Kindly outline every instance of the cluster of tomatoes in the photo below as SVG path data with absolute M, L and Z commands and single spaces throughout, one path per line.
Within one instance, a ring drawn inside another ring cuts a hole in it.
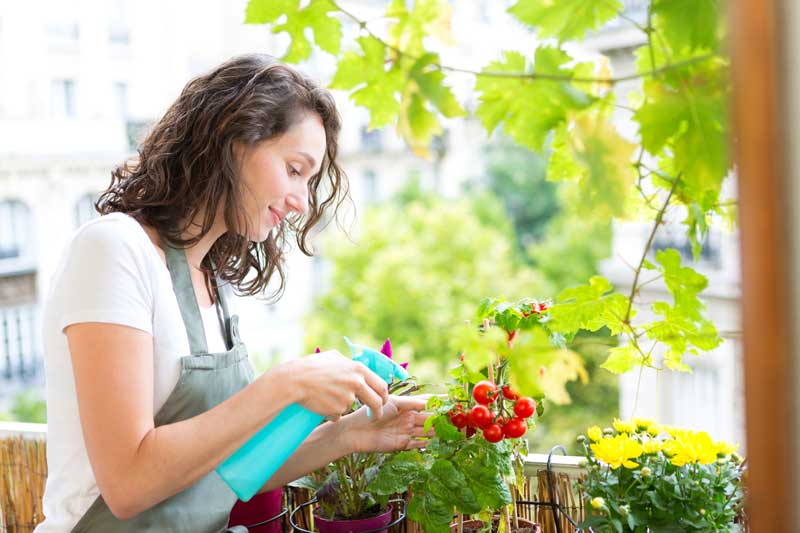
M 491 381 L 485 380 L 476 384 L 473 389 L 472 396 L 476 403 L 468 411 L 460 404 L 451 410 L 448 415 L 452 424 L 459 429 L 466 428 L 467 436 L 471 436 L 481 429 L 483 437 L 488 441 L 495 443 L 507 438 L 520 438 L 528 431 L 527 419 L 534 415 L 536 411 L 536 401 L 529 397 L 521 397 L 508 385 L 503 385 L 499 391 L 497 385 Z

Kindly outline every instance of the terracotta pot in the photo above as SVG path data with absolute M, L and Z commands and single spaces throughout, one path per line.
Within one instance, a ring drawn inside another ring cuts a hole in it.
M 532 522 L 525 519 L 520 518 L 518 519 L 519 529 L 514 529 L 512 519 L 512 528 L 511 533 L 541 533 L 541 526 L 537 523 Z M 464 520 L 464 533 L 470 533 L 476 531 L 480 531 L 485 525 L 482 520 Z M 451 523 L 451 533 L 458 533 L 458 522 Z
M 367 531 L 373 531 L 386 526 L 392 522 L 393 505 L 390 503 L 386 511 L 374 517 L 354 520 L 329 520 L 320 516 L 318 508 L 314 510 L 314 519 L 316 527 L 320 533 L 359 533 Z M 381 529 L 376 533 L 387 533 L 387 529 Z

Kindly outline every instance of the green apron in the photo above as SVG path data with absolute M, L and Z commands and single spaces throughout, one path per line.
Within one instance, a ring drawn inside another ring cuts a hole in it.
M 154 420 L 155 426 L 173 423 L 193 417 L 209 410 L 230 397 L 252 382 L 254 375 L 245 347 L 238 334 L 238 316 L 229 316 L 229 309 L 222 291 L 217 290 L 218 313 L 221 307 L 226 343 L 229 349 L 221 353 L 209 353 L 203 324 L 184 250 L 166 247 L 165 252 L 167 264 L 188 337 L 191 354 L 181 359 L 181 372 L 178 382 Z M 111 512 L 101 496 L 97 498 L 72 531 L 77 532 L 196 532 L 248 531 L 242 526 L 226 529 L 230 512 L 237 498 L 214 470 L 191 486 L 128 520 L 119 520 Z

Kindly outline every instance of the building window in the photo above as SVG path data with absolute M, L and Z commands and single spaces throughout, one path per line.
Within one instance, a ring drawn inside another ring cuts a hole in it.
M 53 117 L 66 118 L 71 118 L 76 116 L 76 92 L 74 80 L 67 79 L 52 80 L 51 91 L 51 108 Z
M 328 292 L 328 267 L 327 262 L 321 255 L 312 256 L 311 287 L 312 298 L 316 299 Z M 315 249 L 315 253 L 318 254 L 320 251 Z
M 26 304 L 0 307 L 0 378 L 10 381 L 28 382 L 42 373 L 42 358 L 38 343 L 38 312 L 35 304 Z
M 376 172 L 370 169 L 365 171 L 363 178 L 364 201 L 367 206 L 378 202 L 379 196 L 377 178 Z
M 603 26 L 600 31 L 614 31 L 626 28 L 631 26 L 630 19 L 642 25 L 647 25 L 647 11 L 650 0 L 622 0 L 623 10 L 619 13 L 624 16 L 629 20 L 625 20 L 618 16 L 613 19 Z
M 22 201 L 12 200 L 0 201 L 0 261 L 23 258 L 30 255 L 32 231 L 29 208 Z
M 113 0 L 110 4 L 109 35 L 110 42 L 117 44 L 125 45 L 129 44 L 130 38 L 130 31 L 128 23 L 129 17 L 127 0 Z
M 120 118 L 126 119 L 129 113 L 128 96 L 128 85 L 124 82 L 118 82 L 114 84 L 114 95 L 117 114 Z
M 694 260 L 691 242 L 684 231 L 667 226 L 664 226 L 657 232 L 652 244 L 651 252 L 654 256 L 658 250 L 673 249 L 678 251 L 684 263 L 694 263 Z M 713 268 L 721 268 L 721 236 L 717 231 L 710 230 L 707 234 L 702 243 L 702 249 L 697 262 L 705 264 Z
M 361 127 L 361 144 L 363 149 L 368 152 L 380 152 L 383 148 L 382 131 L 378 129 L 374 129 L 370 130 L 366 124 Z
M 55 17 L 46 24 L 46 31 L 51 44 L 60 45 L 72 43 L 76 45 L 79 38 L 79 25 L 76 19 L 68 17 Z
M 148 121 L 136 121 L 126 120 L 126 131 L 128 139 L 128 147 L 131 152 L 137 152 L 140 143 L 144 138 L 152 125 L 152 122 Z
M 74 211 L 75 228 L 76 228 L 81 226 L 99 215 L 94 206 L 95 203 L 99 197 L 99 195 L 95 193 L 86 193 L 80 197 L 75 206 Z

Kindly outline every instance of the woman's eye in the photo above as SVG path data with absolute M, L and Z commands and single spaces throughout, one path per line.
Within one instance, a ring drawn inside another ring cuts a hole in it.
M 301 172 L 291 166 L 289 166 L 288 169 L 289 169 L 289 173 L 291 176 L 295 176 L 297 177 L 301 176 Z

